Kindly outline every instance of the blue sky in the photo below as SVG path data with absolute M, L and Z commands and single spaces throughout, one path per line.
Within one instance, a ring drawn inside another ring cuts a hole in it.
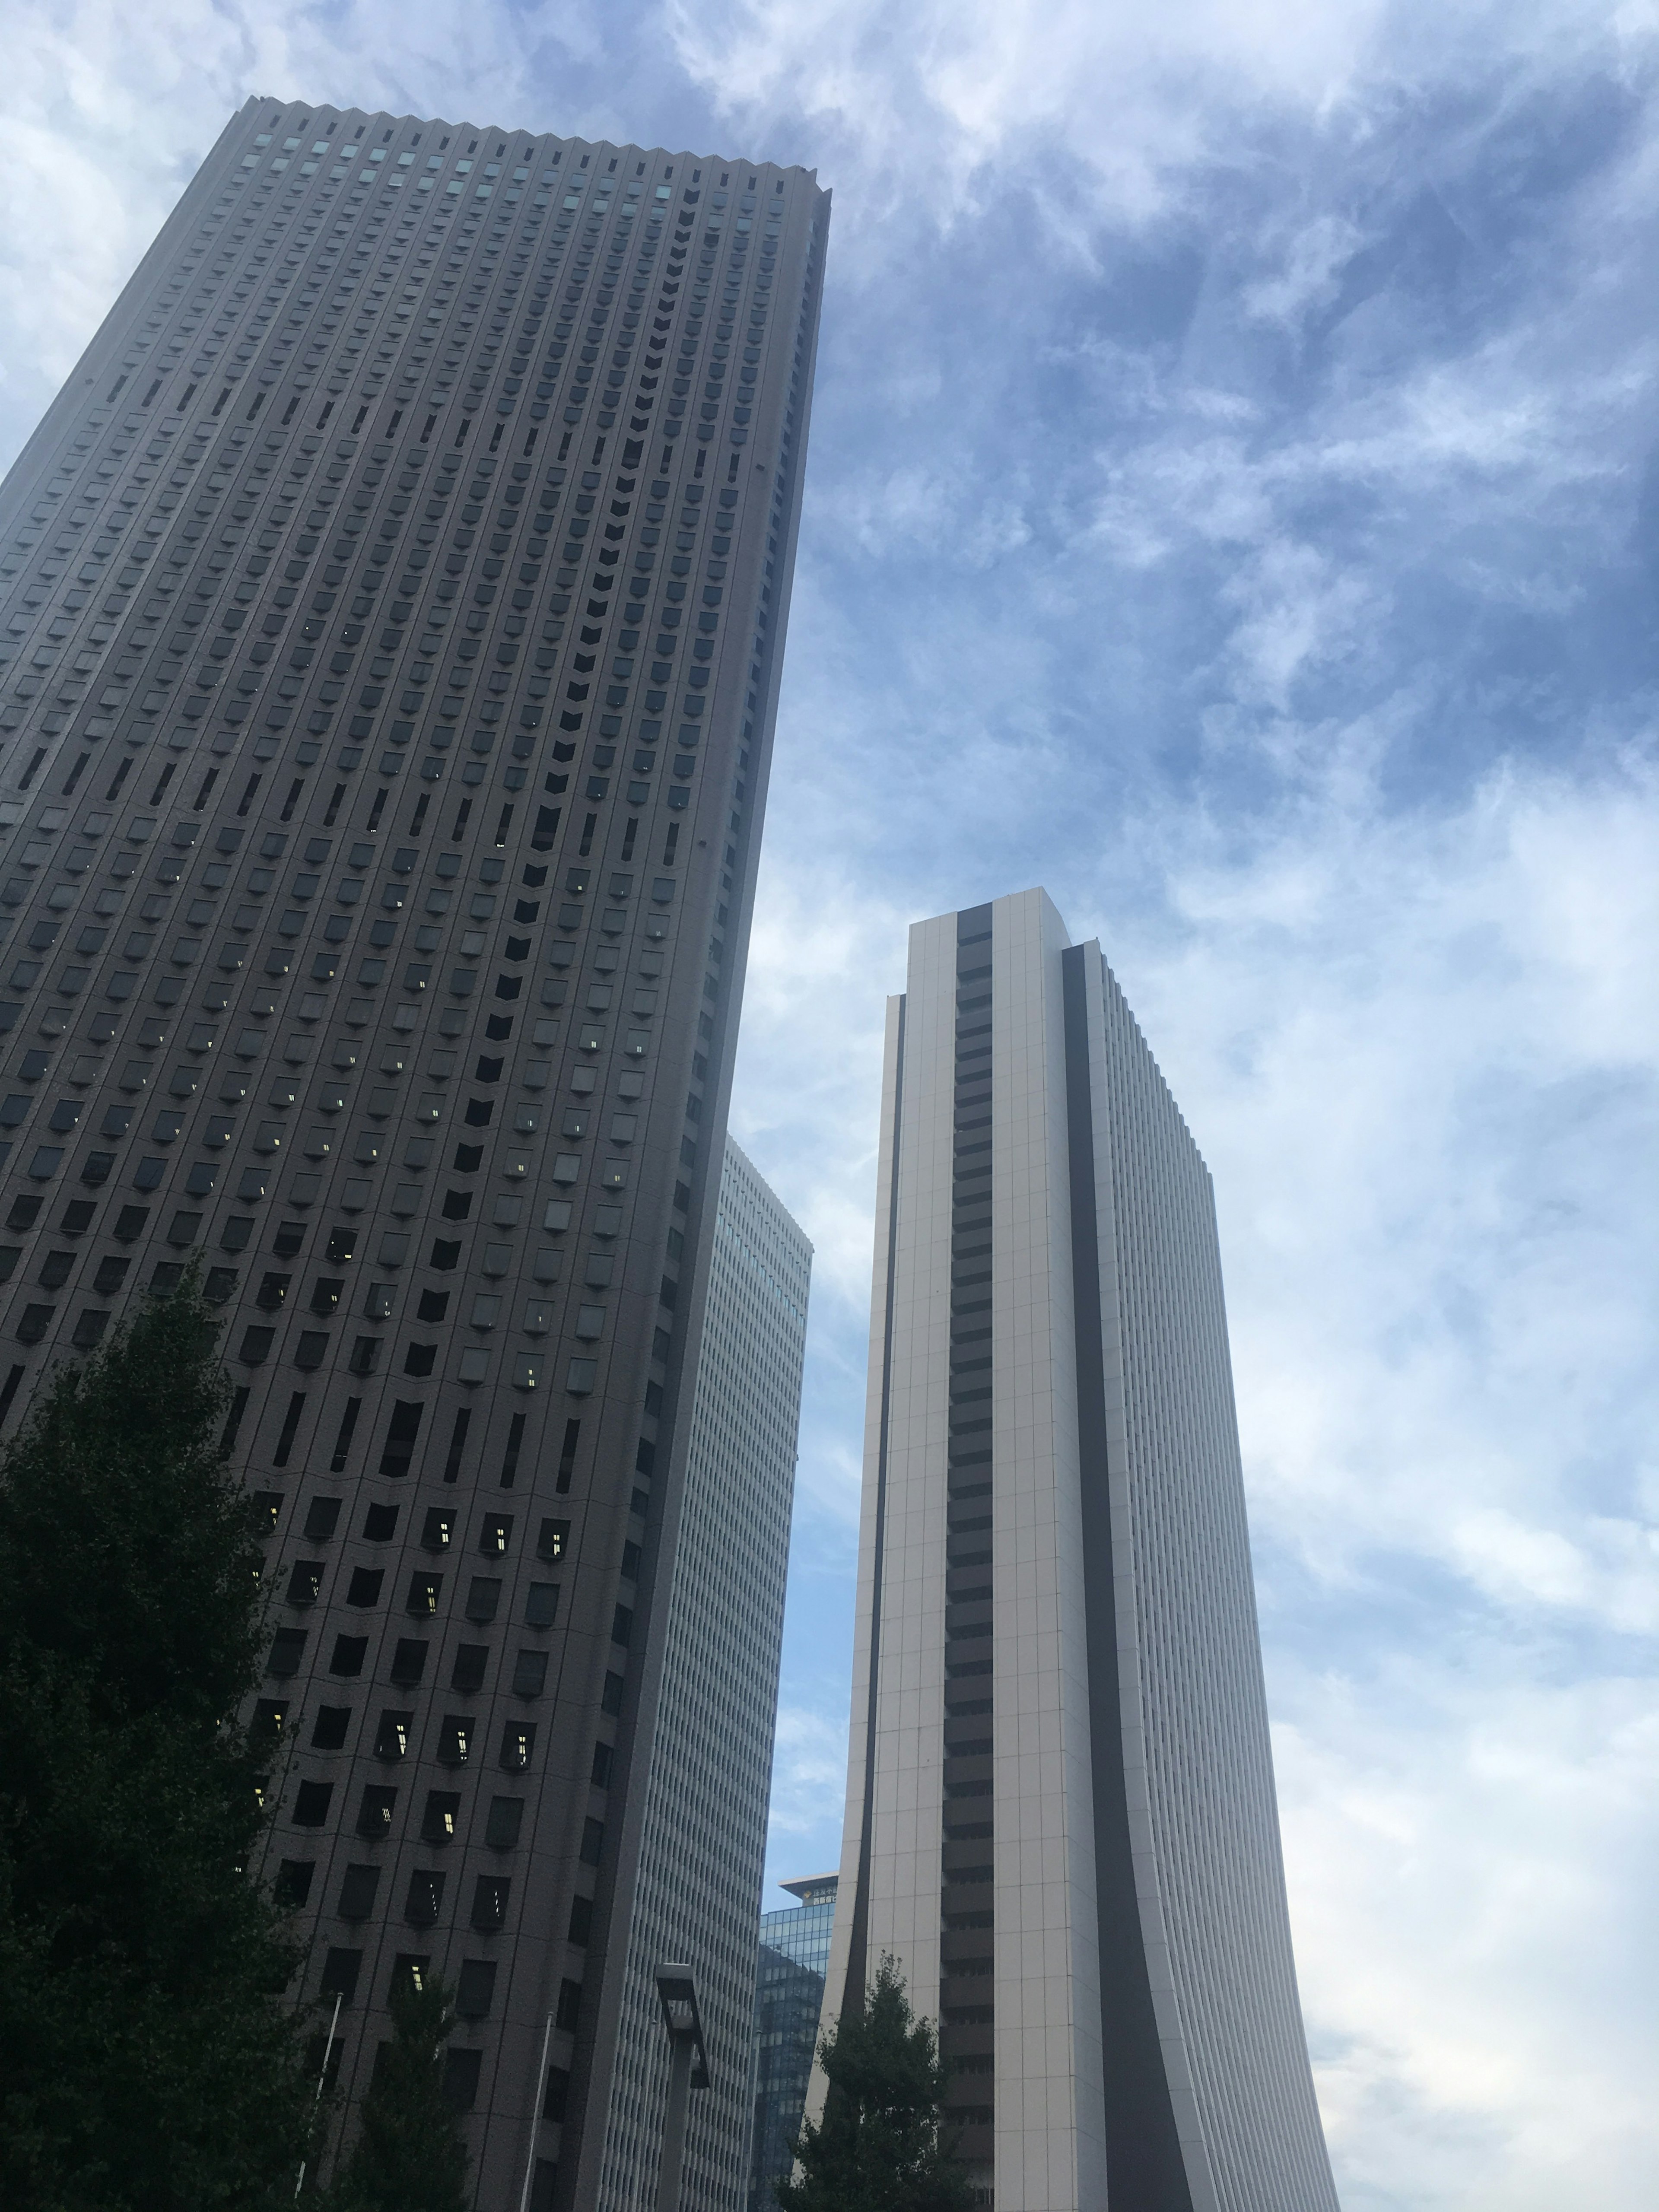
M 1216 1175 L 1300 1969 L 1323 2106 L 1346 2212 L 1627 2212 L 1659 2186 L 1653 1974 L 1659 1749 L 1655 1340 L 1659 487 L 1659 18 L 1652 6 L 1506 6 L 901 0 L 683 7 L 152 4 L 143 9 L 8 0 L 0 259 L 0 458 L 15 451 L 230 109 L 252 91 L 802 161 L 835 188 L 823 352 L 733 1127 L 818 1247 L 771 1859 L 775 1874 L 812 1873 L 838 1858 L 881 1020 L 911 919 L 1042 881 L 1079 935 L 1099 933 Z

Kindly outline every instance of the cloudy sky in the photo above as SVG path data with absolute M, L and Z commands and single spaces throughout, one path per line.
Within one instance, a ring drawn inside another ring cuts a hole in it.
M 251 92 L 803 161 L 836 191 L 805 511 L 733 1126 L 818 1247 L 772 1856 L 775 1874 L 816 1872 L 838 1857 L 880 1030 L 911 919 L 1042 881 L 1079 936 L 1099 933 L 1216 1175 L 1300 1969 L 1322 2102 L 1346 2212 L 1625 2212 L 1659 2197 L 1655 1965 L 1659 1565 L 1655 1367 L 1659 491 L 1659 15 L 1653 6 L 1412 0 L 778 0 L 733 5 L 265 4 L 1 0 L 0 461 L 15 453 L 231 109 Z

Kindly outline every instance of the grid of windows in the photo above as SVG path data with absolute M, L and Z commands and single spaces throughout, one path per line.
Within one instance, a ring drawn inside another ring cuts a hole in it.
M 687 2212 L 725 2212 L 740 2197 L 747 2171 L 756 1972 L 755 1929 L 761 1893 L 811 1252 L 811 1245 L 740 1149 L 728 1138 L 700 1352 L 685 1497 L 669 1609 L 663 1686 L 623 1985 L 622 2017 L 598 2204 L 607 2212 L 628 2212 L 653 2197 L 669 2056 L 653 1974 L 662 1959 L 688 1959 L 696 1973 L 712 2087 L 692 2100 L 680 2202 Z
M 288 1711 L 271 1871 L 296 1820 L 317 1849 L 302 1912 L 325 1937 L 350 1899 L 354 1969 L 332 2066 L 349 2096 L 365 2083 L 404 1923 L 429 1928 L 434 1972 L 501 1961 L 497 2000 L 469 2029 L 482 2185 L 500 2193 L 539 2096 L 536 2054 L 550 2014 L 571 2146 L 580 2139 L 602 2008 L 585 1980 L 589 1923 L 630 1885 L 619 1814 L 647 1667 L 656 1547 L 691 1422 L 682 1376 L 692 1291 L 708 1255 L 793 546 L 829 202 L 809 174 L 568 139 L 252 100 L 231 123 L 0 491 L 0 1165 L 5 1167 L 0 1419 L 15 1419 L 50 1359 L 90 1348 L 134 1294 L 169 1291 L 199 1255 L 236 1386 L 223 1443 L 271 1504 L 272 1678 Z M 578 2188 L 575 2163 L 556 2147 L 537 2189 L 562 2203 Z
M 747 2212 L 776 2212 L 773 2183 L 787 2178 L 793 2164 L 793 2146 L 799 2136 L 817 2039 L 839 1878 L 832 1875 L 782 1885 L 801 1899 L 799 1906 L 762 1915 L 754 2021 L 755 2088 Z

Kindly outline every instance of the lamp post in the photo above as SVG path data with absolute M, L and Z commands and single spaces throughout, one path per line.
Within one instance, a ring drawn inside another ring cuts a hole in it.
M 665 2109 L 655 2212 L 678 2212 L 690 2088 L 706 2090 L 710 2083 L 693 1972 L 689 1965 L 666 1961 L 656 1968 L 655 1979 L 671 2046 L 671 2070 Z

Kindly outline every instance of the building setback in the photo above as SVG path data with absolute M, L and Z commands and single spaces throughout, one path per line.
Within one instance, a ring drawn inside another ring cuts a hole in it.
M 705 1308 L 679 1541 L 669 1592 L 664 1669 L 625 1973 L 607 2000 L 620 2009 L 605 2150 L 597 2202 L 601 2212 L 628 2212 L 653 2203 L 670 2060 L 653 1969 L 666 1959 L 694 1968 L 711 2086 L 691 2099 L 679 2212 L 736 2212 L 745 2184 L 757 1970 L 755 1930 L 762 1891 L 811 1254 L 809 1241 L 738 1146 L 728 1137 Z
M 748 2212 L 776 2212 L 775 2184 L 789 2177 L 811 2075 L 828 1967 L 839 1875 L 834 1874 L 781 1884 L 800 1901 L 797 1906 L 762 1915 L 753 2027 L 755 2057 L 754 2112 L 747 2200 Z
M 793 556 L 829 200 L 801 169 L 257 100 L 232 120 L 0 489 L 0 1139 L 6 1142 L 0 1419 L 15 1424 L 48 1363 L 93 1346 L 124 1302 L 200 1259 L 236 1385 L 225 1442 L 268 1516 L 275 1637 L 258 1722 L 271 1747 L 270 1868 L 314 1943 L 303 2001 L 343 2002 L 330 2063 L 351 2099 L 366 2087 L 395 1972 L 444 1972 L 460 1989 L 446 2085 L 465 2110 L 483 2206 L 592 2204 L 598 2189 L 683 1498 L 733 1047 Z
M 936 2018 L 955 2073 L 951 2105 L 983 2203 L 1017 2212 L 1334 2212 L 1335 2199 L 1309 2067 L 1288 1927 L 1211 1180 L 1097 942 L 1074 945 L 1046 894 L 1035 890 L 914 927 L 906 994 L 889 1005 L 848 1797 L 827 2016 L 860 1997 L 883 1950 L 899 1957 L 916 2010 Z

